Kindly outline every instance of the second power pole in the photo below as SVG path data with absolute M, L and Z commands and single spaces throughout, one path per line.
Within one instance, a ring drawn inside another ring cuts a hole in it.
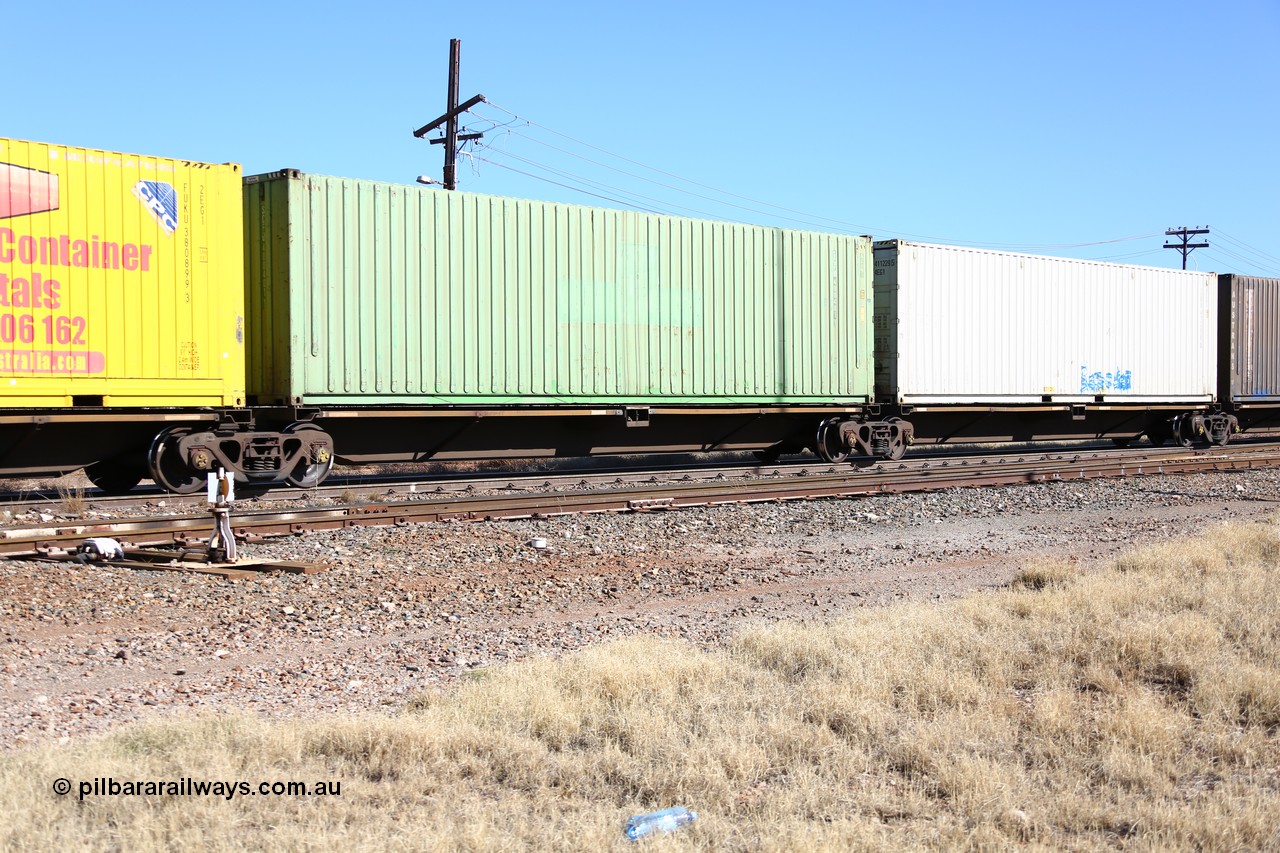
M 456 160 L 458 136 L 458 102 L 460 63 L 460 39 L 450 39 L 450 48 L 447 111 L 447 118 L 444 143 L 445 147 L 445 158 L 443 175 L 445 190 L 456 190 Z
M 446 190 L 456 190 L 456 160 L 459 143 L 482 138 L 483 133 L 458 133 L 458 117 L 477 104 L 485 101 L 485 96 L 479 94 L 460 105 L 458 100 L 460 69 L 460 39 L 450 39 L 450 50 L 448 90 L 446 113 L 430 123 L 414 131 L 414 136 L 419 138 L 443 124 L 445 125 L 445 136 L 431 139 L 430 144 L 445 144 L 445 157 L 443 177 L 443 184 Z

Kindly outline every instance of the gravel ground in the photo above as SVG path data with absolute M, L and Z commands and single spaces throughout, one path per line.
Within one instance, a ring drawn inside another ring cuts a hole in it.
M 501 523 L 447 524 L 324 532 L 248 546 L 246 558 L 323 561 L 329 568 L 311 576 L 276 574 L 246 581 L 96 566 L 0 561 L 0 744 L 7 748 L 78 737 L 145 717 L 236 708 L 278 717 L 401 707 L 414 692 L 450 682 L 472 670 L 531 655 L 556 654 L 621 635 L 648 633 L 713 644 L 746 624 L 779 620 L 824 620 L 905 599 L 939 599 L 1007 583 L 1020 566 L 1040 555 L 1066 557 L 1088 565 L 1135 544 L 1191 534 L 1221 520 L 1266 518 L 1280 503 L 1280 471 L 1252 471 L 983 489 L 959 489 L 923 494 Z

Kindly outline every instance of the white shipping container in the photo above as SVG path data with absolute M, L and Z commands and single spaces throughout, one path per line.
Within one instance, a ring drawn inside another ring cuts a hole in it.
M 890 240 L 875 243 L 874 304 L 877 402 L 906 404 L 1151 403 L 1203 403 L 1215 400 L 1216 278 L 1214 274 Z

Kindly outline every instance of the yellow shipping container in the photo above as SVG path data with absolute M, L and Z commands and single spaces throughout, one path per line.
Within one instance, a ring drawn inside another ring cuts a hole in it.
M 242 197 L 240 167 L 158 158 L 0 138 L 0 407 L 118 406 L 123 407 L 231 406 L 244 404 Z

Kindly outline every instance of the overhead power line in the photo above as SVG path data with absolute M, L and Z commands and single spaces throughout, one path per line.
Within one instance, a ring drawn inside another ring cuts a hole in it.
M 816 225 L 815 220 L 824 220 L 839 227 L 835 228 L 831 225 L 819 226 L 834 230 L 857 232 L 865 230 L 863 226 L 854 226 L 834 220 L 827 220 L 823 217 L 815 215 L 813 220 L 778 216 L 761 210 L 717 199 L 711 196 L 682 189 L 671 184 L 651 179 L 630 171 L 611 166 L 598 160 L 581 155 L 559 146 L 552 145 L 535 137 L 516 131 L 510 131 L 515 135 L 534 143 L 560 152 L 572 157 L 645 181 L 722 205 L 807 225 Z M 702 215 L 724 218 L 722 216 L 682 207 L 681 209 L 702 213 Z M 509 151 L 503 151 L 504 155 L 520 158 Z
M 1119 254 L 1089 257 L 1088 260 L 1105 261 L 1110 261 L 1160 255 L 1162 250 L 1159 248 L 1155 249 L 1147 250 Z
M 477 156 L 475 159 L 519 174 L 591 196 L 620 204 L 629 207 L 636 207 L 632 204 L 612 197 L 590 192 L 579 187 L 575 187 L 541 176 L 500 163 Z M 637 208 L 650 213 L 659 213 L 659 211 Z
M 1028 251 L 1083 248 L 1142 240 L 1161 235 L 1159 231 L 1104 240 L 1063 243 L 1007 243 L 966 240 L 913 233 L 866 224 L 849 222 L 791 208 L 719 188 L 631 158 L 536 122 L 486 98 L 486 107 L 497 109 L 511 118 L 504 123 L 478 110 L 473 113 L 495 127 L 506 127 L 508 137 L 516 137 L 606 169 L 677 192 L 727 207 L 820 230 L 893 237 L 984 248 Z M 577 181 L 605 186 L 614 192 L 645 199 L 657 205 L 733 221 L 731 217 L 709 213 L 596 181 L 519 156 L 506 149 L 498 149 L 491 143 L 484 147 L 495 156 L 507 156 Z M 521 127 L 536 128 L 572 143 L 670 179 L 748 204 L 741 204 L 689 189 L 626 169 L 545 141 L 523 131 Z M 532 177 L 538 176 L 505 165 L 491 158 L 476 156 L 478 160 Z M 555 181 L 550 182 L 577 192 L 575 187 Z M 783 216 L 769 211 L 781 211 L 795 216 Z M 597 193 L 586 193 L 598 198 L 604 197 Z
M 536 168 L 540 168 L 569 180 L 591 185 L 597 188 L 610 190 L 618 194 L 657 203 L 654 207 L 644 209 L 648 212 L 670 214 L 674 208 L 705 216 L 711 215 L 703 211 L 669 205 L 661 200 L 577 174 L 509 152 L 504 150 L 501 154 Z M 473 154 L 475 159 L 488 163 L 501 166 L 502 164 L 490 159 Z
M 1213 247 L 1212 253 L 1204 252 L 1205 256 L 1220 261 L 1224 261 L 1218 257 L 1218 252 L 1234 260 L 1225 261 L 1225 267 L 1221 271 L 1228 271 L 1243 272 L 1247 270 L 1254 273 L 1261 273 L 1275 278 L 1280 267 L 1263 264 L 1259 264 L 1257 260 L 1237 253 L 1219 243 Z
M 1250 254 L 1263 258 L 1272 263 L 1280 265 L 1280 257 L 1275 256 L 1251 246 L 1237 239 L 1223 231 L 1219 228 L 1216 232 L 1216 236 L 1229 242 L 1233 245 Z

